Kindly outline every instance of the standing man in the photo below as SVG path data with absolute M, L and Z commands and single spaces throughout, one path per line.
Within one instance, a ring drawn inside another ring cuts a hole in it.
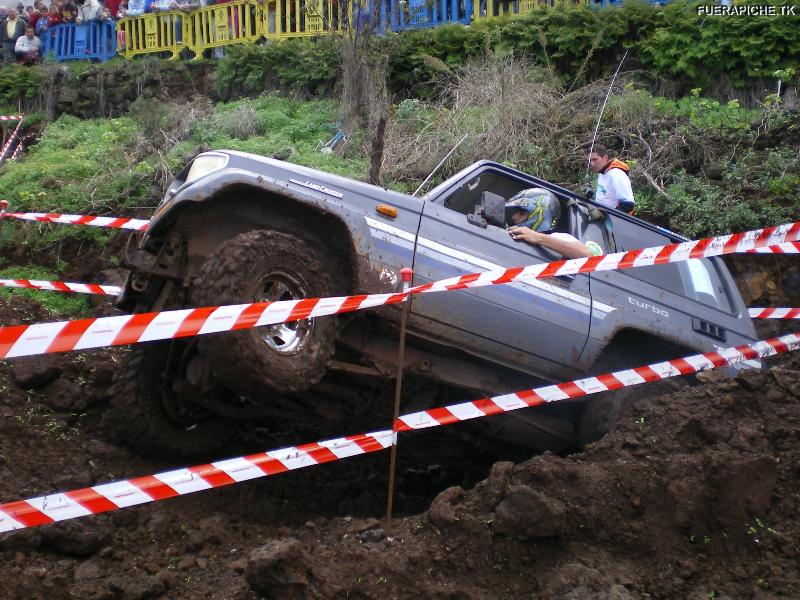
M 589 162 L 593 171 L 598 174 L 595 198 L 598 202 L 608 207 L 617 209 L 630 214 L 633 210 L 635 203 L 631 185 L 628 175 L 629 168 L 626 163 L 618 159 L 610 159 L 608 149 L 600 144 L 595 144 L 589 157 Z
M 0 30 L 0 39 L 2 43 L 3 52 L 7 63 L 12 63 L 15 59 L 15 48 L 17 40 L 25 35 L 26 23 L 19 17 L 15 9 L 9 9 L 7 13 L 7 18 Z

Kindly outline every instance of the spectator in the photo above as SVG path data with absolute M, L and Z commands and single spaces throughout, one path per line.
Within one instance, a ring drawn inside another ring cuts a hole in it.
M 116 30 L 117 42 L 117 46 L 118 50 L 123 50 L 126 46 L 126 35 L 125 31 L 123 27 L 117 27 Z M 128 6 L 128 2 L 125 0 L 123 0 L 119 3 L 116 15 L 116 19 L 123 19 L 127 14 Z
M 111 12 L 109 8 L 105 7 L 101 11 L 100 22 L 107 22 L 114 23 L 114 17 Z
M 146 12 L 150 12 L 150 0 L 128 0 L 128 5 L 126 13 L 126 16 L 138 16 Z
M 26 10 L 29 9 L 28 12 L 28 26 L 35 28 L 37 23 L 43 14 L 33 7 L 28 6 Z
M 21 36 L 16 42 L 15 47 L 15 53 L 18 62 L 25 64 L 31 64 L 39 61 L 40 55 L 41 42 L 39 38 L 35 36 L 34 28 L 29 26 L 25 29 L 25 35 Z
M 21 2 L 19 2 L 16 7 L 17 18 L 21 18 L 27 25 L 27 14 L 25 10 L 24 4 Z
M 15 55 L 15 48 L 17 40 L 25 35 L 26 25 L 22 18 L 18 17 L 16 10 L 10 8 L 7 12 L 7 18 L 0 30 L 0 37 L 6 62 L 13 62 Z
M 5 25 L 7 18 L 7 14 L 8 8 L 4 6 L 0 6 L 0 66 L 4 65 L 6 57 L 2 42 L 4 37 Z
M 102 13 L 102 7 L 98 1 L 99 0 L 84 0 L 83 4 L 80 7 L 75 22 L 79 24 L 82 23 L 88 23 L 99 20 Z
M 34 28 L 36 36 L 42 39 L 47 30 L 50 25 L 49 20 L 49 15 L 44 14 L 37 20 Z
M 177 7 L 175 0 L 152 0 L 150 7 L 150 12 L 164 12 L 172 10 Z
M 603 205 L 623 211 L 630 214 L 634 208 L 635 202 L 631 184 L 628 174 L 629 168 L 626 163 L 616 158 L 612 160 L 606 147 L 599 143 L 594 145 L 589 157 L 589 162 L 592 170 L 598 174 L 597 181 L 597 190 L 594 198 Z
M 119 10 L 120 0 L 106 0 L 102 3 L 105 9 L 106 7 L 114 19 L 118 18 L 117 15 Z
M 48 14 L 47 23 L 47 28 L 52 27 L 61 24 L 61 12 L 60 7 L 55 1 L 51 6 Z
M 75 23 L 76 19 L 78 15 L 78 11 L 77 6 L 70 0 L 68 0 L 60 5 L 61 17 L 61 22 L 66 24 L 71 23 Z

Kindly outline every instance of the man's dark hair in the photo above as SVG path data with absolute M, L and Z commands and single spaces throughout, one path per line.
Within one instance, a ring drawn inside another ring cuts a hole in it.
M 598 154 L 598 156 L 604 156 L 609 155 L 609 151 L 607 147 L 602 144 L 597 143 L 593 145 L 592 152 Z

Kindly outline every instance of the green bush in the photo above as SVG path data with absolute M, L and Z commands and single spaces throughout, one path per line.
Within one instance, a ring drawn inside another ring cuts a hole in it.
M 708 179 L 683 173 L 677 173 L 665 190 L 668 197 L 645 190 L 637 194 L 638 213 L 645 218 L 654 220 L 691 238 L 738 231 L 793 221 L 800 212 L 800 160 L 792 148 L 785 148 L 778 150 L 756 151 L 747 149 L 737 161 L 729 164 L 718 179 Z
M 689 97 L 684 97 L 677 100 L 671 100 L 664 98 L 653 98 L 654 109 L 660 114 L 669 117 L 681 117 L 687 119 L 695 128 L 705 131 L 711 130 L 720 131 L 747 131 L 756 120 L 759 114 L 757 110 L 741 108 L 739 101 L 734 100 L 724 103 L 707 98 L 700 97 L 701 88 L 694 88 Z
M 525 56 L 551 68 L 564 84 L 578 79 L 589 81 L 612 74 L 625 49 L 630 50 L 625 69 L 641 67 L 651 72 L 653 76 L 675 80 L 681 90 L 699 87 L 709 88 L 711 82 L 727 76 L 734 87 L 744 89 L 749 79 L 769 81 L 776 70 L 800 67 L 800 16 L 776 19 L 764 17 L 698 17 L 695 3 L 677 0 L 662 8 L 637 0 L 597 10 L 585 6 L 535 10 L 525 15 L 478 20 L 468 27 L 453 25 L 431 29 L 407 31 L 387 38 L 384 42 L 389 57 L 391 90 L 402 96 L 430 97 L 441 74 L 424 61 L 426 55 L 439 59 L 449 66 L 459 65 L 489 50 Z
M 294 38 L 278 42 L 268 42 L 264 45 L 229 46 L 220 62 L 214 76 L 216 90 L 225 99 L 244 96 L 257 96 L 269 89 L 279 89 L 305 97 L 331 95 L 338 75 L 339 38 L 331 36 L 325 36 L 318 39 Z
M 646 58 L 643 62 L 663 76 L 671 75 L 692 83 L 692 87 L 701 86 L 706 88 L 715 80 L 726 75 L 735 87 L 744 88 L 749 79 L 771 79 L 775 70 L 790 67 L 796 67 L 800 61 L 800 15 L 777 18 L 745 16 L 723 18 L 698 15 L 695 3 L 678 1 L 667 4 L 658 14 L 657 25 L 652 34 L 641 40 L 637 46 Z M 760 4 L 780 5 L 785 3 L 773 1 L 763 2 L 759 0 Z
M 23 105 L 30 105 L 35 98 L 42 80 L 42 70 L 13 64 L 0 69 L 0 113 L 7 114 L 17 112 L 20 101 Z

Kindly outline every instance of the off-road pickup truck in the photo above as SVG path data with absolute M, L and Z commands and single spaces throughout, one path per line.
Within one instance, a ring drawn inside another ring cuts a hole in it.
M 561 258 L 544 249 L 510 239 L 503 222 L 502 203 L 523 188 L 540 187 L 553 191 L 562 203 L 560 229 L 582 240 L 596 240 L 608 253 L 686 240 L 670 232 L 623 213 L 600 206 L 564 188 L 492 161 L 476 162 L 419 198 L 262 156 L 223 150 L 200 154 L 177 176 L 154 214 L 145 236 L 125 253 L 130 272 L 118 306 L 134 312 L 398 290 L 399 269 L 413 266 L 415 284 L 501 267 L 539 263 Z M 408 322 L 404 411 L 518 389 L 752 341 L 756 333 L 735 283 L 721 260 L 702 260 L 417 296 L 411 303 Z M 207 451 L 224 442 L 232 419 L 322 417 L 335 435 L 378 413 L 386 425 L 397 356 L 399 306 L 134 347 L 116 378 L 113 416 L 126 440 L 144 450 L 189 454 Z M 613 426 L 622 400 L 616 392 L 598 401 L 565 403 L 475 421 L 467 434 L 541 449 L 560 450 L 598 438 Z

